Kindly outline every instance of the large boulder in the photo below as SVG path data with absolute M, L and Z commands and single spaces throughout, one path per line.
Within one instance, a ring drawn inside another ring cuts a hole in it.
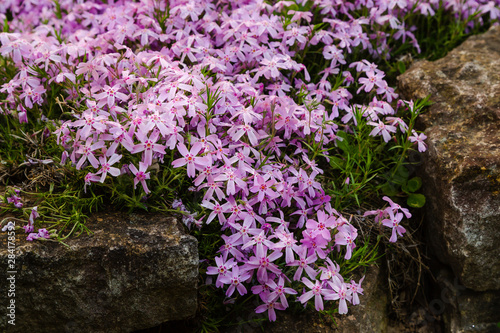
M 65 240 L 69 248 L 56 242 L 44 241 L 27 242 L 22 229 L 17 231 L 16 240 L 15 308 L 15 327 L 6 322 L 11 319 L 3 314 L 0 318 L 0 331 L 16 332 L 127 332 L 152 327 L 166 321 L 184 319 L 194 315 L 197 307 L 198 252 L 196 239 L 186 234 L 176 219 L 159 215 L 132 215 L 109 213 L 95 218 L 86 225 L 93 232 L 92 236 L 82 235 Z M 2 233 L 0 249 L 0 262 L 7 263 L 7 237 Z M 6 281 L 6 269 L 0 269 L 0 281 Z M 6 293 L 2 292 L 2 308 L 7 305 Z
M 451 52 L 446 57 L 434 62 L 424 61 L 417 62 L 399 78 L 399 90 L 406 99 L 422 99 L 431 93 L 431 101 L 435 102 L 421 118 L 421 125 L 427 136 L 428 152 L 423 155 L 424 193 L 427 197 L 426 214 L 429 244 L 442 262 L 448 264 L 464 286 L 474 291 L 500 290 L 500 69 L 500 26 L 495 26 L 484 34 L 472 37 Z

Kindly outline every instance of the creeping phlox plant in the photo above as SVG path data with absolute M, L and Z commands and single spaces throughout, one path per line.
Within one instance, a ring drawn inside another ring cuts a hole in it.
M 259 313 L 267 311 L 270 321 L 276 320 L 275 310 L 284 310 L 292 299 L 304 303 L 313 302 L 317 311 L 325 309 L 324 301 L 337 302 L 340 315 L 348 312 L 348 304 L 358 305 L 362 280 L 346 282 L 335 256 L 340 252 L 344 260 L 350 260 L 358 238 L 358 230 L 333 201 L 338 187 L 362 187 L 352 172 L 334 176 L 348 161 L 335 155 L 341 150 L 355 154 L 360 151 L 362 142 L 351 151 L 346 141 L 364 131 L 384 151 L 392 150 L 400 155 L 388 167 L 390 179 L 401 167 L 410 150 L 426 151 L 425 136 L 413 128 L 422 104 L 399 100 L 380 66 L 400 48 L 420 51 L 414 27 L 405 24 L 409 15 L 430 16 L 445 10 L 471 28 L 499 16 L 498 1 L 373 0 L 257 1 L 155 1 L 7 0 L 0 4 L 4 32 L 0 34 L 2 65 L 13 69 L 1 87 L 1 113 L 6 117 L 17 117 L 20 123 L 47 122 L 62 149 L 61 163 L 85 171 L 85 190 L 119 177 L 129 177 L 147 203 L 159 165 L 184 169 L 196 191 L 203 195 L 197 212 L 191 212 L 178 198 L 171 207 L 182 212 L 186 226 L 219 224 L 223 244 L 207 272 L 229 297 L 250 292 L 259 295 L 262 304 L 254 310 Z M 387 208 L 366 212 L 390 233 L 390 243 L 404 236 L 403 218 L 412 216 L 407 210 L 386 196 Z M 33 234 L 37 210 L 33 209 L 27 229 L 31 239 L 50 237 L 44 228 Z M 362 183 L 384 182 L 367 173 Z M 9 205 L 21 204 L 15 193 L 7 198 Z M 47 108 L 47 100 L 59 101 Z M 369 157 L 364 166 L 374 163 Z

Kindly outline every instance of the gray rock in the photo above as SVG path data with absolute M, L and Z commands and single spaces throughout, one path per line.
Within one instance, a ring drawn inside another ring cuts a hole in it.
M 497 326 L 500 321 L 500 293 L 496 291 L 475 292 L 460 285 L 449 271 L 444 269 L 439 272 L 437 279 L 441 288 L 441 297 L 432 301 L 430 305 L 435 312 L 443 312 L 445 328 L 446 332 L 467 333 L 500 333 L 500 328 Z
M 0 331 L 15 332 L 126 332 L 152 327 L 166 321 L 184 319 L 194 315 L 197 306 L 198 251 L 196 238 L 186 235 L 176 219 L 159 215 L 130 215 L 109 213 L 90 221 L 86 226 L 94 232 L 93 236 L 83 235 L 66 240 L 71 249 L 55 242 L 27 242 L 22 229 L 17 231 L 16 250 L 17 250 L 15 284 L 16 326 L 7 325 L 7 317 L 2 314 L 0 321 Z M 5 263 L 7 255 L 6 233 L 1 233 L 0 262 Z M 6 269 L 0 269 L 0 281 L 6 281 Z M 6 306 L 6 293 L 2 290 L 1 307 Z
M 423 191 L 427 198 L 426 211 L 426 227 L 430 245 L 440 260 L 452 267 L 453 271 L 467 288 L 478 291 L 500 290 L 500 101 L 500 26 L 495 26 L 483 35 L 473 36 L 442 59 L 434 62 L 422 61 L 416 63 L 399 78 L 399 90 L 406 99 L 424 98 L 431 93 L 431 100 L 436 103 L 421 118 L 421 124 L 427 136 L 428 152 L 423 154 L 424 164 L 423 172 L 424 184 Z

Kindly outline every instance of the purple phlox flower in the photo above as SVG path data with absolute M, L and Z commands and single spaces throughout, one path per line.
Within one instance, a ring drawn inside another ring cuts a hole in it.
M 298 266 L 298 268 L 294 275 L 293 279 L 297 281 L 301 278 L 303 271 L 305 270 L 307 274 L 311 279 L 315 279 L 316 275 L 318 274 L 317 271 L 310 266 L 309 265 L 314 263 L 317 259 L 316 252 L 311 255 L 307 256 L 307 252 L 308 252 L 306 247 L 300 247 L 297 252 L 299 259 L 291 263 L 287 264 L 287 266 Z
M 305 293 L 297 299 L 303 304 L 313 297 L 315 298 L 315 309 L 318 311 L 322 311 L 324 308 L 322 295 L 323 297 L 324 295 L 326 300 L 328 296 L 333 296 L 333 291 L 329 289 L 323 288 L 324 282 L 316 280 L 315 281 L 314 285 L 311 281 L 303 276 L 302 281 L 307 287 L 311 289 L 311 290 Z
M 102 184 L 106 178 L 108 171 L 112 176 L 117 177 L 121 174 L 120 169 L 110 166 L 112 165 L 119 161 L 122 157 L 122 155 L 118 155 L 116 154 L 111 156 L 109 160 L 106 159 L 106 156 L 101 156 L 99 159 L 101 167 L 97 173 L 96 175 L 101 174 L 100 180 L 99 180 Z
M 39 237 L 37 238 L 42 238 L 49 239 L 50 237 L 50 235 L 48 231 L 44 228 L 40 229 L 39 228 L 38 233 Z
M 281 274 L 281 270 L 274 264 L 272 262 L 281 257 L 283 253 L 279 251 L 273 251 L 268 257 L 267 252 L 267 248 L 265 248 L 264 253 L 260 256 L 252 256 L 242 267 L 243 271 L 248 271 L 252 270 L 257 269 L 257 279 L 260 283 L 265 284 L 269 280 L 268 275 L 268 270 L 276 274 Z
M 409 140 L 413 143 L 417 142 L 418 146 L 418 151 L 420 152 L 424 152 L 427 150 L 427 146 L 425 142 L 423 141 L 428 137 L 423 133 L 417 134 L 417 132 L 415 131 L 413 131 L 413 135 L 409 137 Z
M 238 265 L 234 265 L 231 272 L 221 277 L 221 281 L 225 284 L 229 284 L 230 285 L 226 293 L 226 296 L 229 297 L 234 293 L 235 289 L 237 289 L 240 295 L 244 295 L 248 292 L 245 287 L 242 283 L 250 278 L 251 274 L 248 272 L 240 272 Z
M 7 198 L 7 202 L 9 203 L 13 203 L 16 208 L 21 208 L 23 205 L 22 201 L 21 203 L 21 198 L 15 194 L 12 194 L 11 196 Z
M 115 103 L 115 98 L 117 98 L 123 101 L 127 101 L 128 100 L 128 96 L 123 93 L 119 92 L 120 88 L 120 84 L 118 84 L 111 87 L 107 85 L 104 86 L 104 92 L 94 95 L 95 98 L 99 101 L 98 106 L 102 106 L 106 104 L 110 107 L 112 107 Z
M 78 154 L 81 154 L 81 157 L 76 166 L 77 170 L 79 170 L 87 159 L 96 170 L 99 166 L 99 162 L 94 155 L 94 151 L 101 148 L 105 147 L 104 141 L 99 141 L 93 144 L 93 139 L 89 136 L 86 141 L 85 145 L 81 145 L 77 151 Z
M 314 189 L 318 189 L 319 190 L 322 188 L 320 183 L 316 181 L 314 181 L 315 176 L 319 173 L 315 171 L 314 171 L 308 176 L 306 172 L 302 169 L 299 171 L 303 172 L 303 174 L 304 180 L 302 190 L 299 185 L 299 190 L 305 191 L 307 189 L 308 192 L 310 197 L 313 198 L 315 197 L 316 193 Z
M 139 165 L 139 170 L 134 166 L 136 165 L 130 164 L 129 167 L 130 169 L 135 176 L 134 179 L 134 188 L 136 188 L 137 184 L 140 182 L 146 194 L 150 193 L 150 191 L 147 186 L 146 181 L 148 179 L 150 179 L 150 174 L 151 173 L 147 172 L 148 166 L 140 160 Z
M 406 217 L 406 218 L 410 219 L 412 215 L 411 214 L 407 208 L 404 208 L 398 204 L 392 201 L 389 197 L 385 196 L 382 199 L 388 202 L 389 204 L 391 209 L 395 211 L 398 210 L 402 211 Z
M 381 134 L 382 135 L 385 142 L 388 142 L 391 138 L 391 134 L 390 136 L 389 132 L 394 133 L 396 133 L 396 127 L 391 125 L 387 125 L 383 123 L 383 122 L 379 120 L 378 123 L 373 122 L 371 121 L 366 123 L 369 125 L 375 126 L 375 127 L 370 133 L 371 136 L 379 135 Z
M 202 148 L 202 144 L 198 142 L 192 145 L 191 150 L 188 151 L 186 147 L 182 142 L 177 145 L 178 150 L 184 158 L 175 159 L 172 163 L 172 166 L 176 168 L 183 166 L 187 164 L 187 173 L 189 177 L 195 177 L 196 173 L 196 170 L 201 170 L 212 163 L 210 156 L 211 155 L 207 155 L 202 157 L 196 156 Z
M 255 246 L 255 252 L 257 257 L 262 257 L 264 254 L 264 249 L 267 248 L 271 248 L 274 244 L 266 238 L 265 231 L 260 229 L 255 228 L 249 230 L 249 234 L 255 235 L 241 247 L 241 250 L 244 250 L 252 246 Z
M 326 258 L 326 267 L 320 267 L 321 273 L 320 280 L 329 280 L 336 276 L 340 279 L 341 278 L 339 265 L 335 262 L 332 262 L 330 258 Z
M 103 116 L 98 116 L 94 115 L 91 111 L 85 111 L 83 114 L 83 119 L 78 120 L 72 123 L 72 127 L 80 128 L 80 139 L 85 140 L 95 129 L 95 132 L 100 133 L 104 132 L 106 130 L 106 126 L 103 122 L 108 120 Z
M 382 221 L 382 224 L 388 227 L 392 228 L 392 234 L 390 239 L 388 240 L 391 242 L 396 242 L 397 238 L 397 233 L 401 238 L 406 231 L 406 229 L 405 228 L 399 225 L 403 217 L 403 213 L 397 213 L 395 216 L 393 211 L 392 209 L 388 211 L 389 215 L 389 218 Z
M 295 261 L 294 252 L 298 253 L 300 246 L 296 245 L 297 241 L 294 236 L 293 233 L 289 232 L 286 226 L 282 225 L 277 228 L 273 236 L 271 237 L 277 237 L 280 241 L 276 243 L 272 246 L 272 249 L 277 250 L 281 250 L 285 249 L 285 263 L 289 264 Z
M 309 252 L 315 252 L 318 256 L 319 258 L 324 259 L 325 259 L 327 254 L 325 250 L 327 247 L 329 241 L 325 239 L 319 234 L 314 236 L 312 235 L 310 230 L 304 230 L 302 231 L 303 239 L 301 239 L 301 243 L 308 248 L 309 248 Z
M 352 255 L 352 251 L 356 246 L 354 242 L 357 236 L 357 232 L 355 228 L 351 224 L 345 223 L 347 224 L 342 225 L 337 228 L 338 232 L 335 236 L 335 245 L 346 245 L 346 252 L 345 259 L 350 259 Z
M 382 219 L 387 216 L 387 212 L 388 211 L 379 209 L 380 210 L 366 211 L 363 216 L 366 217 L 366 216 L 375 215 L 375 222 L 379 223 L 378 222 Z
M 38 207 L 36 206 L 34 207 L 33 207 L 30 214 L 29 221 L 30 224 L 34 224 L 34 220 L 40 216 L 38 212 Z
M 256 314 L 257 313 L 261 313 L 267 310 L 268 312 L 268 316 L 270 321 L 276 321 L 276 314 L 275 309 L 280 310 L 284 310 L 286 309 L 284 305 L 275 301 L 266 301 L 266 303 L 259 306 L 255 309 Z
M 29 234 L 26 239 L 28 241 L 32 241 L 39 238 L 40 237 L 38 233 L 29 233 Z
M 265 178 L 258 174 L 257 174 L 255 178 L 254 179 L 254 186 L 249 189 L 252 193 L 258 193 L 258 199 L 259 201 L 263 201 L 265 196 L 268 196 L 269 199 L 273 199 L 277 197 L 277 195 L 275 191 L 273 191 L 272 186 L 277 182 L 273 179 L 271 179 L 266 181 Z
M 221 246 L 219 252 L 221 252 L 224 260 L 227 260 L 228 255 L 230 254 L 234 257 L 239 261 L 242 261 L 244 257 L 243 253 L 237 248 L 243 244 L 243 243 L 241 239 L 239 239 L 235 241 L 229 236 L 225 235 L 221 235 L 221 238 L 224 240 L 225 244 Z
M 216 282 L 216 287 L 221 288 L 224 284 L 224 282 L 220 278 L 224 277 L 235 264 L 234 259 L 232 258 L 226 261 L 221 257 L 215 257 L 215 259 L 217 267 L 211 266 L 207 268 L 207 274 L 210 275 L 218 275 Z
M 339 300 L 339 314 L 348 314 L 347 301 L 351 302 L 352 297 L 351 294 L 351 290 L 347 288 L 347 285 L 336 276 L 334 276 L 331 281 L 327 281 L 328 284 L 335 292 L 325 296 L 325 299 L 330 300 Z
M 284 284 L 284 280 L 283 276 L 280 276 L 279 279 L 278 283 L 274 282 L 273 280 L 269 280 L 266 284 L 269 286 L 272 291 L 269 294 L 267 300 L 270 301 L 276 301 L 279 297 L 279 301 L 280 299 L 282 305 L 286 308 L 288 308 L 288 303 L 286 298 L 286 294 L 293 294 L 293 295 L 297 294 L 297 291 L 291 288 L 285 287 Z
M 209 224 L 217 215 L 220 224 L 224 224 L 226 221 L 226 219 L 224 215 L 225 211 L 225 208 L 216 201 L 214 199 L 214 203 L 211 202 L 207 200 L 203 200 L 201 204 L 201 206 L 202 206 L 208 209 L 212 210 L 212 211 L 207 219 L 206 223 Z
M 359 283 L 357 283 L 353 280 L 351 280 L 349 287 L 352 294 L 352 304 L 355 305 L 359 304 L 360 303 L 358 294 L 363 294 L 363 289 L 361 286 L 362 283 L 365 277 L 364 275 L 360 280 Z
M 143 152 L 143 160 L 146 165 L 149 166 L 152 164 L 153 156 L 153 152 L 160 153 L 158 154 L 165 155 L 165 146 L 157 143 L 160 133 L 158 132 L 153 132 L 148 139 L 146 134 L 139 132 L 137 136 L 141 142 L 141 143 L 134 146 L 132 152 L 133 153 Z M 179 151 L 181 151 L 180 143 L 179 145 Z M 189 167 L 188 169 L 188 176 L 189 174 Z
M 317 213 L 317 223 L 315 220 L 309 219 L 306 224 L 306 228 L 311 231 L 311 237 L 322 236 L 325 240 L 330 241 L 331 239 L 331 229 L 336 225 L 336 221 L 335 217 L 327 215 L 324 211 L 320 210 Z

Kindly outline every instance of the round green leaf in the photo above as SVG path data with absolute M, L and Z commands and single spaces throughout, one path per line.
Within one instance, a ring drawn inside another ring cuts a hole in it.
M 421 194 L 414 193 L 410 194 L 407 200 L 407 202 L 408 206 L 416 208 L 420 208 L 424 206 L 426 201 L 426 199 L 424 195 L 422 194 Z
M 422 181 L 420 177 L 415 177 L 411 179 L 410 179 L 407 184 L 407 187 L 410 192 L 415 192 L 420 189 L 422 185 Z

